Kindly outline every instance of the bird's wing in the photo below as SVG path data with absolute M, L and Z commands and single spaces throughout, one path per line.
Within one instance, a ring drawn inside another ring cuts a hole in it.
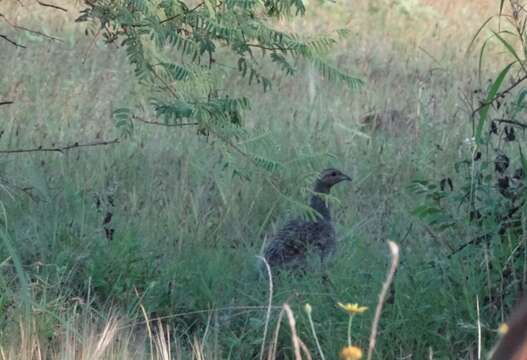
M 310 245 L 314 245 L 313 238 L 318 229 L 316 223 L 303 221 L 299 219 L 294 219 L 285 224 L 273 237 L 266 248 L 265 255 L 266 259 L 272 264 L 288 262 L 293 259 L 297 259 L 303 257 Z

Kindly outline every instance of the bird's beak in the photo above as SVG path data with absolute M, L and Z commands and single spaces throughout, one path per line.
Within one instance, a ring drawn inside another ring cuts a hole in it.
M 341 177 L 341 181 L 350 181 L 351 183 L 352 179 L 350 176 L 349 176 L 345 174 L 342 174 Z

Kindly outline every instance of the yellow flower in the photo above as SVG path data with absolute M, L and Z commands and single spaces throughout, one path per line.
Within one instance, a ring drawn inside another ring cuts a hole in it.
M 503 335 L 507 334 L 509 330 L 509 326 L 505 323 L 503 323 L 499 326 L 498 331 L 501 335 Z
M 356 314 L 360 314 L 364 312 L 368 309 L 368 307 L 360 306 L 357 303 L 353 304 L 349 303 L 345 304 L 343 304 L 339 302 L 338 305 L 341 308 L 349 314 L 352 315 Z
M 359 347 L 353 346 L 347 346 L 342 349 L 340 353 L 340 358 L 343 360 L 357 360 L 361 359 L 363 355 L 362 351 Z

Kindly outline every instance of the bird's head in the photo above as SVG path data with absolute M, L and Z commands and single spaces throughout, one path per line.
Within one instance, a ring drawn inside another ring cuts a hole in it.
M 351 177 L 345 174 L 339 170 L 334 168 L 330 168 L 322 171 L 317 180 L 317 186 L 321 190 L 325 189 L 329 190 L 333 186 L 343 181 L 352 181 Z

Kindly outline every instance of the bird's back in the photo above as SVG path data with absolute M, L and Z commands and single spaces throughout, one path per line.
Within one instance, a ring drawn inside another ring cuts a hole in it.
M 317 255 L 322 261 L 334 251 L 336 244 L 334 227 L 330 221 L 323 220 L 313 221 L 307 221 L 300 219 L 294 219 L 285 224 L 272 238 L 266 248 L 264 255 L 270 266 L 286 266 L 295 267 L 304 265 L 307 259 L 311 255 Z

